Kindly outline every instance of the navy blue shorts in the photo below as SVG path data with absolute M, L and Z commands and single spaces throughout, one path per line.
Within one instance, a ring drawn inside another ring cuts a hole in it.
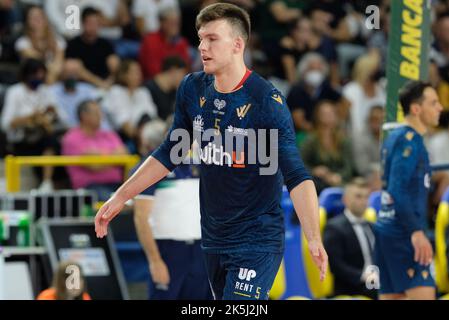
M 156 240 L 161 257 L 167 266 L 170 277 L 170 282 L 168 287 L 163 287 L 153 282 L 150 275 L 149 290 L 149 299 L 154 300 L 212 300 L 212 296 L 207 276 L 207 272 L 203 254 L 199 240 L 192 243 L 170 240 Z
M 410 289 L 421 286 L 435 286 L 434 280 L 430 271 L 430 266 L 423 266 L 414 261 L 414 250 L 409 237 L 403 238 L 391 237 L 375 232 L 376 237 L 376 241 L 374 253 L 375 262 L 379 269 L 380 275 L 380 285 L 379 294 L 400 294 Z
M 271 288 L 281 263 L 283 257 L 282 253 L 237 252 L 239 253 L 227 253 L 215 254 L 205 253 L 206 263 L 213 294 L 216 300 L 267 300 Z

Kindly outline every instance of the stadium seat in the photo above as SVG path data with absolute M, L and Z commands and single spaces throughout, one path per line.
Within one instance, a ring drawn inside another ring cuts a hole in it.
M 380 191 L 375 191 L 370 194 L 368 201 L 368 207 L 365 212 L 365 219 L 372 223 L 376 223 L 377 215 L 380 209 L 381 205 L 381 191 L 379 190 Z
M 324 208 L 328 220 L 329 219 L 340 214 L 344 211 L 344 205 L 342 201 L 343 193 L 344 192 L 343 188 L 337 187 L 331 187 L 329 188 L 325 188 L 321 193 L 319 197 L 319 203 L 320 207 Z
M 447 254 L 447 241 L 446 232 L 449 226 L 449 187 L 445 192 L 439 205 L 436 218 L 435 229 L 435 244 L 436 248 L 435 261 L 436 283 L 439 293 L 445 293 L 449 292 L 449 282 Z

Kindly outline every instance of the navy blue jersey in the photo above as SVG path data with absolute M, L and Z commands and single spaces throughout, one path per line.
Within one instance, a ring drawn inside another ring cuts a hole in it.
M 178 89 L 174 122 L 170 134 L 176 129 L 185 129 L 192 139 L 200 133 L 215 130 L 217 135 L 205 141 L 198 141 L 201 161 L 200 170 L 200 200 L 203 249 L 211 253 L 220 253 L 244 251 L 273 252 L 282 252 L 284 243 L 284 231 L 283 216 L 280 203 L 283 182 L 290 191 L 303 181 L 311 178 L 304 166 L 296 146 L 292 119 L 284 97 L 268 82 L 253 71 L 241 88 L 231 93 L 219 93 L 214 86 L 214 76 L 200 72 L 186 76 Z M 278 154 L 277 161 L 279 165 L 272 175 L 260 175 L 260 169 L 267 166 L 257 158 L 255 163 L 248 159 L 255 146 L 247 143 L 250 129 L 277 129 L 278 137 L 276 150 Z M 168 138 L 152 155 L 171 171 L 177 165 L 170 156 L 171 150 L 179 141 L 172 141 Z M 223 148 L 226 132 L 244 139 L 244 148 L 235 152 L 225 152 Z M 221 147 L 217 145 L 217 141 L 223 143 Z
M 384 170 L 383 175 L 383 189 L 381 199 L 381 208 L 377 222 L 376 227 L 380 234 L 401 237 L 409 237 L 414 231 L 419 230 L 425 231 L 427 226 L 427 201 L 430 184 L 430 177 L 431 173 L 430 168 L 428 154 L 424 144 L 422 136 L 409 126 L 404 126 L 392 131 L 384 142 L 382 149 L 382 162 Z

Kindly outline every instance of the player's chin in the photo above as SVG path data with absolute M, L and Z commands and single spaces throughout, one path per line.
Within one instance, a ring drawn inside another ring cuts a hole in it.
M 215 64 L 214 64 L 210 61 L 205 61 L 207 62 L 203 62 L 203 71 L 208 74 L 213 74 L 216 70 L 217 69 Z
M 215 69 L 214 69 L 209 66 L 203 66 L 203 71 L 207 74 L 213 74 Z

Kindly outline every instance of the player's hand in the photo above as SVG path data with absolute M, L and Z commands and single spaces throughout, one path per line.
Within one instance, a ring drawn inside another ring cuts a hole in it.
M 320 281 L 323 281 L 326 275 L 328 263 L 328 257 L 326 252 L 321 241 L 315 240 L 311 240 L 313 241 L 309 241 L 308 247 L 315 265 L 319 268 L 320 272 Z
M 416 231 L 412 234 L 411 241 L 415 252 L 414 257 L 414 261 L 419 263 L 422 265 L 430 265 L 432 261 L 433 255 L 433 250 L 431 244 L 425 235 L 423 231 Z
M 168 286 L 170 282 L 170 277 L 168 269 L 165 263 L 162 259 L 158 259 L 160 260 L 151 261 L 149 264 L 151 276 L 154 283 L 166 286 Z
M 110 221 L 117 215 L 118 215 L 123 208 L 125 204 L 125 202 L 121 200 L 114 195 L 114 196 L 109 199 L 106 203 L 104 203 L 97 213 L 95 219 L 95 231 L 98 238 L 102 238 L 107 235 L 107 228 Z

